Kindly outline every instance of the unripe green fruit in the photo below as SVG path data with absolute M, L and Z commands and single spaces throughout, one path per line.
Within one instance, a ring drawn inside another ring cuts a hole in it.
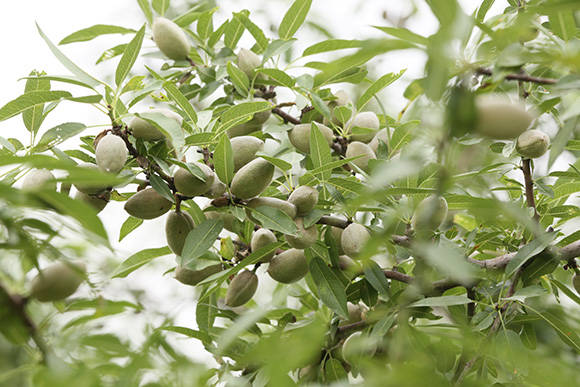
M 331 233 L 334 240 L 337 246 L 338 250 L 338 254 L 340 255 L 344 254 L 341 243 L 341 239 L 344 229 L 338 227 L 332 226 L 331 227 Z
M 299 186 L 289 195 L 288 201 L 296 206 L 298 216 L 304 216 L 310 213 L 314 208 L 318 201 L 319 192 L 315 188 L 308 186 Z
M 271 115 L 271 110 L 266 110 L 254 114 L 253 118 L 249 122 L 256 124 L 262 125 L 263 124 L 268 120 Z M 265 99 L 261 98 L 255 98 L 254 97 L 253 102 L 269 102 Z
M 175 60 L 186 60 L 189 55 L 190 49 L 190 45 L 184 32 L 177 24 L 170 20 L 162 17 L 158 17 L 154 21 L 152 26 L 153 38 L 158 48 L 169 58 Z
M 74 184 L 75 188 L 79 191 L 88 194 L 97 194 L 105 190 L 108 187 L 96 184 L 88 184 L 84 183 L 86 184 Z M 97 170 L 99 169 L 96 164 L 82 163 L 78 165 L 78 167 L 83 168 Z
M 180 282 L 184 284 L 194 286 L 205 279 L 214 274 L 222 271 L 222 264 L 212 264 L 202 269 L 196 270 L 192 270 L 182 266 L 178 266 L 175 271 L 175 278 Z
M 128 150 L 124 141 L 120 136 L 109 134 L 99 140 L 97 147 L 96 145 L 95 155 L 97 166 L 103 171 L 116 174 L 123 168 L 128 156 Z
M 235 216 L 228 212 L 222 211 L 203 211 L 207 219 L 221 219 L 223 223 L 225 229 L 231 232 L 237 232 L 235 228 L 235 224 L 241 223 Z
M 295 221 L 298 230 L 297 232 L 297 236 L 285 235 L 286 240 L 290 246 L 299 249 L 305 249 L 315 244 L 318 239 L 318 231 L 316 225 L 312 225 L 312 226 L 308 228 L 304 228 L 303 218 L 297 218 Z
M 295 148 L 304 153 L 310 153 L 310 139 L 311 123 L 306 124 L 302 124 L 296 125 L 288 132 L 288 136 L 290 141 Z M 322 124 L 317 124 L 320 131 L 326 140 L 329 146 L 331 146 L 333 141 L 334 135 L 332 130 L 326 126 Z
M 262 125 L 251 121 L 244 123 L 240 124 L 232 127 L 227 130 L 227 134 L 229 138 L 234 138 L 240 136 L 245 136 L 258 131 L 261 131 Z
M 212 183 L 208 191 L 206 192 L 205 192 L 204 196 L 214 199 L 222 196 L 226 192 L 227 186 L 222 182 L 214 175 L 214 178 Z
M 346 158 L 361 156 L 363 156 L 350 162 L 355 165 L 364 171 L 368 171 L 368 164 L 371 159 L 376 159 L 376 156 L 372 149 L 366 144 L 358 141 L 354 141 L 349 144 L 345 154 Z
M 363 133 L 358 133 L 350 135 L 350 139 L 353 141 L 360 141 L 366 143 L 370 142 L 372 140 L 380 126 L 380 122 L 377 116 L 374 112 L 362 112 L 357 114 L 351 119 L 347 125 L 352 132 L 352 128 L 357 127 L 367 129 L 372 129 Z
M 155 141 L 165 139 L 165 134 L 158 129 L 151 123 L 139 117 L 135 117 L 130 121 L 129 125 L 132 135 L 136 138 L 148 141 Z M 169 118 L 173 119 L 181 126 L 183 119 L 180 115 L 168 109 L 161 108 L 147 110 L 143 113 L 160 113 Z
M 378 131 L 369 144 L 369 146 L 373 151 L 376 154 L 378 152 L 379 144 L 379 140 L 386 144 L 388 144 L 389 141 L 387 129 L 386 128 L 379 131 Z
M 240 69 L 252 80 L 254 70 L 261 65 L 261 57 L 252 51 L 243 48 L 239 50 L 237 58 L 237 64 Z
M 230 307 L 238 307 L 248 302 L 256 292 L 258 284 L 258 276 L 253 272 L 246 270 L 236 275 L 232 280 L 226 292 L 226 305 Z
M 362 250 L 364 246 L 370 238 L 370 232 L 363 225 L 356 223 L 352 223 L 345 228 L 342 234 L 341 239 L 341 245 L 343 250 L 345 254 L 351 257 L 356 257 Z
M 340 125 L 341 123 L 339 119 L 335 115 L 335 108 L 338 107 L 347 105 L 352 102 L 348 94 L 343 90 L 338 90 L 337 92 L 333 93 L 337 100 L 329 101 L 327 104 L 330 110 L 332 119 L 332 123 L 336 125 Z M 328 119 L 324 116 L 323 123 L 325 125 L 329 125 Z
M 580 294 L 580 275 L 578 274 L 574 274 L 572 281 L 574 287 L 577 293 Z
M 355 270 L 358 266 L 356 262 L 348 256 L 346 255 L 340 255 L 338 258 L 339 267 L 341 270 L 352 271 L 350 270 Z
M 111 193 L 108 191 L 95 195 L 91 195 L 78 191 L 75 195 L 75 199 L 82 201 L 88 204 L 94 208 L 98 213 L 104 209 L 108 203 L 110 199 Z
M 432 232 L 438 228 L 443 222 L 447 216 L 448 210 L 447 201 L 442 197 L 433 195 L 419 202 L 412 219 L 412 225 L 414 230 L 419 233 L 426 232 Z
M 550 144 L 550 139 L 548 135 L 538 130 L 527 130 L 520 135 L 517 140 L 516 149 L 523 157 L 528 158 L 537 158 L 542 156 L 547 151 Z
M 56 182 L 54 181 L 55 177 L 51 172 L 45 169 L 37 169 L 29 172 L 23 179 L 21 188 L 24 190 L 31 191 L 39 189 L 46 188 L 53 190 L 56 190 Z
M 362 332 L 355 332 L 348 337 L 344 342 L 342 348 L 342 357 L 349 365 L 354 366 L 358 364 L 363 357 L 372 357 L 375 353 L 377 348 L 375 344 L 369 342 L 370 338 L 366 336 L 364 336 Z
M 352 324 L 366 319 L 366 314 L 368 309 L 364 305 L 358 304 L 354 304 L 350 302 L 347 302 L 347 307 L 349 318 L 346 320 L 344 320 L 338 325 L 341 326 Z
M 263 158 L 258 158 L 253 160 L 238 170 L 234 176 L 231 183 L 231 191 L 234 196 L 241 199 L 249 199 L 258 195 L 268 187 L 272 180 L 274 172 L 274 166 Z
M 268 229 L 262 228 L 256 231 L 255 231 L 253 235 L 250 243 L 251 251 L 254 252 L 261 248 L 273 243 L 277 242 L 277 239 L 274 233 Z M 274 251 L 263 258 L 260 262 L 270 262 L 275 253 Z
M 267 271 L 272 278 L 277 281 L 286 284 L 295 282 L 303 278 L 308 273 L 308 264 L 303 250 L 295 249 L 289 249 L 277 255 L 271 260 Z
M 318 376 L 318 372 L 319 366 L 317 365 L 309 365 L 307 366 L 299 369 L 298 374 L 298 379 L 299 379 L 301 383 L 311 382 L 315 382 Z
M 82 263 L 71 263 L 57 262 L 44 269 L 32 280 L 30 296 L 41 302 L 48 302 L 62 300 L 73 294 L 84 280 L 85 265 Z
M 124 207 L 125 211 L 136 218 L 145 219 L 151 219 L 159 217 L 169 211 L 173 203 L 162 196 L 152 188 L 147 188 L 137 193 L 127 200 Z
M 508 97 L 495 94 L 490 94 L 486 95 L 481 95 L 476 98 L 476 104 L 477 118 L 476 131 L 481 135 L 492 138 L 502 140 L 512 139 L 517 137 L 527 129 L 535 118 L 531 112 L 526 110 L 525 104 L 521 102 L 512 102 Z
M 194 227 L 194 222 L 192 217 L 187 213 L 174 211 L 169 213 L 166 221 L 165 230 L 167 243 L 172 252 L 177 255 L 181 256 L 184 245 L 188 234 Z
M 296 218 L 297 210 L 295 205 L 287 201 L 276 198 L 268 197 L 259 197 L 251 199 L 247 204 L 247 207 L 252 208 L 257 208 L 263 206 L 275 208 L 281 210 L 294 220 L 295 216 Z M 246 210 L 247 217 L 256 223 L 259 223 L 256 218 L 254 218 L 251 210 Z
M 258 138 L 253 136 L 241 136 L 230 139 L 231 144 L 233 152 L 234 167 L 234 171 L 236 171 L 251 161 L 256 158 L 256 153 L 262 150 L 264 146 L 264 142 Z
M 215 174 L 207 165 L 200 163 L 195 163 L 205 175 L 205 181 L 200 180 L 199 178 L 183 168 L 179 168 L 174 175 L 174 184 L 178 191 L 183 194 L 189 196 L 197 196 L 202 195 L 210 190 L 215 178 Z

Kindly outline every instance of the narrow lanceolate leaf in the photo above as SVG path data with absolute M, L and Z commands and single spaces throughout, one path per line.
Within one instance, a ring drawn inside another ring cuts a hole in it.
M 127 235 L 136 229 L 143 223 L 143 219 L 141 219 L 129 216 L 123 224 L 120 229 L 119 242 L 123 240 Z
M 167 93 L 170 99 L 177 103 L 179 107 L 183 110 L 191 121 L 191 122 L 196 123 L 197 121 L 197 115 L 192 105 L 179 89 L 171 82 L 164 82 L 163 86 Z
M 403 28 L 388 27 L 378 26 L 373 27 L 380 30 L 387 34 L 403 40 L 411 42 L 422 45 L 427 45 L 428 41 L 428 38 L 415 33 L 407 29 Z
M 169 6 L 170 2 L 169 0 L 152 0 L 152 6 L 155 11 L 162 16 L 164 15 L 167 10 Z
M 198 302 L 196 306 L 196 321 L 198 326 L 201 331 L 205 332 L 209 331 L 213 327 L 215 319 L 219 310 L 217 306 L 217 298 L 215 294 L 213 294 L 204 302 Z
M 180 150 L 184 146 L 185 142 L 185 137 L 182 129 L 178 123 L 173 119 L 167 117 L 160 113 L 140 113 L 142 114 L 137 114 L 139 117 L 147 121 L 152 124 L 158 129 L 169 136 L 171 139 L 171 144 L 176 150 Z
M 292 164 L 285 161 L 284 160 L 272 157 L 263 155 L 260 155 L 260 157 L 266 160 L 282 171 L 287 171 L 291 169 L 292 168 Z
M 71 122 L 61 124 L 46 131 L 33 149 L 34 152 L 42 152 L 51 148 L 80 133 L 86 129 L 86 125 L 82 124 L 84 123 Z
M 99 36 L 109 34 L 121 34 L 134 33 L 135 30 L 119 26 L 98 24 L 87 28 L 82 29 L 73 33 L 62 39 L 58 44 L 61 45 L 77 42 L 89 41 Z
M 176 326 L 165 326 L 158 329 L 177 333 L 206 342 L 211 342 L 212 340 L 210 336 L 206 333 L 188 328 L 184 327 Z
M 25 126 L 29 132 L 36 133 L 40 127 L 44 117 L 43 116 L 44 104 L 38 104 L 26 110 L 22 113 L 23 117 L 23 121 Z M 50 90 L 50 80 L 39 77 L 43 75 L 35 71 L 32 71 L 29 78 L 27 79 L 25 87 L 25 93 L 36 91 L 46 91 Z
M 369 260 L 369 262 L 365 264 L 364 270 L 365 278 L 378 293 L 384 296 L 389 295 L 389 284 L 383 272 L 375 261 Z
M 543 251 L 555 238 L 555 235 L 548 234 L 543 238 L 539 238 L 532 241 L 528 244 L 520 248 L 514 258 L 510 261 L 506 267 L 505 272 L 508 277 L 512 275 L 523 265 L 531 258 Z
M 397 73 L 390 73 L 383 76 L 373 83 L 363 94 L 359 99 L 357 103 L 357 108 L 360 112 L 372 98 L 376 94 L 383 89 L 394 82 L 402 76 L 406 70 L 405 69 Z
M 244 11 L 239 13 L 235 13 L 234 16 L 239 19 L 239 20 L 255 39 L 257 48 L 257 53 L 260 54 L 265 50 L 268 45 L 268 40 L 265 35 L 263 31 L 255 24 L 249 19 L 248 15 Z
M 115 81 L 118 87 L 123 82 L 129 73 L 136 60 L 141 49 L 142 43 L 144 38 L 145 28 L 144 24 L 128 45 L 118 65 L 115 76 Z
M 338 277 L 327 265 L 320 257 L 314 257 L 310 262 L 310 273 L 318 289 L 319 296 L 323 303 L 336 313 L 342 317 L 348 318 L 347 300 L 345 288 Z
M 468 296 L 463 295 L 461 296 L 444 296 L 424 298 L 409 305 L 411 307 L 440 307 L 456 305 L 462 305 L 474 302 L 467 297 Z
M 228 22 L 225 28 L 224 33 L 224 42 L 227 47 L 233 50 L 236 46 L 242 35 L 244 31 L 244 26 L 238 18 L 234 17 Z
M 214 8 L 201 14 L 198 19 L 196 29 L 200 39 L 205 41 L 210 35 L 213 31 L 213 14 L 218 8 Z
M 151 8 L 151 6 L 149 0 L 137 0 L 137 2 L 149 24 L 153 23 L 153 14 Z
M 297 231 L 296 225 L 292 218 L 282 211 L 276 208 L 263 206 L 259 206 L 258 208 L 252 209 L 248 207 L 252 212 L 252 216 L 257 220 L 258 220 L 263 227 L 271 230 L 278 231 L 286 235 L 295 235 Z
M 166 255 L 171 254 L 171 250 L 167 247 L 145 249 L 138 252 L 134 254 L 121 263 L 117 268 L 113 274 L 111 278 L 123 278 L 125 277 L 134 271 L 147 264 L 156 258 Z
M 321 132 L 316 123 L 312 122 L 311 126 L 310 137 L 310 155 L 312 162 L 314 168 L 320 168 L 326 165 L 332 161 L 331 153 L 330 148 L 327 141 Z M 319 173 L 319 177 L 323 180 L 325 180 L 329 178 L 331 174 L 331 170 L 323 170 Z
M 329 39 L 315 44 L 305 49 L 302 55 L 307 56 L 316 54 L 326 52 L 344 49 L 355 48 L 359 48 L 364 46 L 364 42 L 359 40 L 330 39 Z
M 223 113 L 220 118 L 220 126 L 216 134 L 220 133 L 239 123 L 247 121 L 256 113 L 272 109 L 272 105 L 266 101 L 259 101 L 257 102 L 247 102 L 236 105 L 230 108 Z
M 304 22 L 309 11 L 311 6 L 312 0 L 296 0 L 288 10 L 284 16 L 279 27 L 279 31 L 278 32 L 281 39 L 287 39 L 292 38 L 295 33 Z
M 247 96 L 249 91 L 250 83 L 248 76 L 235 65 L 230 61 L 227 65 L 227 72 L 229 76 L 231 81 L 238 92 L 240 94 L 243 96 Z
M 554 314 L 548 311 L 544 312 L 540 312 L 534 309 L 530 308 L 532 312 L 536 314 L 551 326 L 555 330 L 562 341 L 578 352 L 580 352 L 580 337 L 575 330 L 570 327 L 562 320 Z
M 91 86 L 95 86 L 103 83 L 87 73 L 79 67 L 61 52 L 57 46 L 47 37 L 41 29 L 37 23 L 37 28 L 39 33 L 48 46 L 51 51 L 55 56 L 63 65 L 83 82 Z
M 191 231 L 189 233 L 187 237 L 182 251 L 183 265 L 187 265 L 195 259 L 206 253 L 216 240 L 220 233 L 223 227 L 223 221 L 219 219 L 211 219 L 203 222 Z
M 33 92 L 26 93 L 9 102 L 0 109 L 0 121 L 5 120 L 21 113 L 30 108 L 49 102 L 58 101 L 64 98 L 72 97 L 70 93 L 66 91 L 31 91 Z
M 284 86 L 290 88 L 294 87 L 295 83 L 294 79 L 282 70 L 270 68 L 264 68 L 259 70 L 259 72 L 263 73 L 268 76 L 269 80 L 281 86 Z
M 234 169 L 233 150 L 229 139 L 227 135 L 222 135 L 218 144 L 215 150 L 213 160 L 216 173 L 220 180 L 228 186 L 231 181 L 234 174 Z

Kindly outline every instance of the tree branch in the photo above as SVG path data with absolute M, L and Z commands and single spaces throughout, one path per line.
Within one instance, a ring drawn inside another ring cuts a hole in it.
M 537 211 L 534 196 L 533 182 L 532 178 L 531 167 L 531 159 L 522 159 L 522 169 L 524 177 L 525 189 L 526 202 L 528 207 L 533 208 L 534 212 L 533 217 L 535 221 L 539 222 L 539 215 Z
M 286 123 L 290 122 L 291 123 L 297 125 L 301 123 L 302 122 L 298 119 L 281 110 L 280 108 L 276 107 L 274 108 L 273 108 L 271 112 L 281 117 L 284 121 Z
M 525 73 L 512 73 L 514 74 L 509 74 L 504 77 L 504 79 L 509 80 L 521 81 L 534 83 L 541 84 L 547 84 L 549 85 L 557 83 L 559 81 L 557 79 L 545 78 L 531 76 Z M 493 74 L 492 70 L 484 68 L 477 68 L 474 73 L 481 75 L 492 76 Z

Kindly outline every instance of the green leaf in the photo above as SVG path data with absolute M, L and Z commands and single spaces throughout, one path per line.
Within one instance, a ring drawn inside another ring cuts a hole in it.
M 277 55 L 279 55 L 285 52 L 291 48 L 296 40 L 297 39 L 291 39 L 287 40 L 273 40 L 268 46 L 264 52 L 262 60 L 262 63 L 264 63 L 269 59 Z
M 224 44 L 229 48 L 233 50 L 235 49 L 237 44 L 242 36 L 245 29 L 239 18 L 233 17 L 227 24 L 225 28 L 224 35 Z
M 484 20 L 487 13 L 492 6 L 494 4 L 495 0 L 484 0 L 477 11 L 476 18 L 476 19 L 479 23 L 483 23 Z
M 213 31 L 213 14 L 218 8 L 214 8 L 201 14 L 197 22 L 197 32 L 201 40 L 206 40 L 210 35 Z
M 387 334 L 391 327 L 392 327 L 396 320 L 397 315 L 394 313 L 386 313 L 380 320 L 375 323 L 371 332 L 371 335 L 377 337 L 382 337 Z
M 248 120 L 256 113 L 272 109 L 271 103 L 264 101 L 259 101 L 257 102 L 246 102 L 233 106 L 222 113 L 220 120 L 220 126 L 216 133 L 218 135 L 235 125 L 244 122 Z
M 136 229 L 143 223 L 143 219 L 136 218 L 131 216 L 129 216 L 122 225 L 120 230 L 119 241 L 119 242 L 123 240 L 127 235 Z
M 384 273 L 375 261 L 369 260 L 364 266 L 364 270 L 365 278 L 378 293 L 384 296 L 389 296 L 389 284 Z
M 201 256 L 208 251 L 209 248 L 213 245 L 220 233 L 223 227 L 223 221 L 219 219 L 212 219 L 210 220 L 206 220 L 189 232 L 186 238 L 182 253 L 182 257 L 183 259 L 182 264 L 187 265 L 197 258 Z
M 247 75 L 234 64 L 230 61 L 227 65 L 227 72 L 234 86 L 240 95 L 246 97 L 248 94 L 250 86 L 250 81 Z
M 171 82 L 164 82 L 163 86 L 167 93 L 170 99 L 177 103 L 178 106 L 184 111 L 191 122 L 197 123 L 197 115 L 192 105 L 189 101 L 177 87 Z
M 302 55 L 303 57 L 320 53 L 339 50 L 353 48 L 360 48 L 364 46 L 364 42 L 359 40 L 330 39 L 315 44 L 305 49 Z
M 404 69 L 399 72 L 398 74 L 390 73 L 383 76 L 373 83 L 363 94 L 359 99 L 357 103 L 357 108 L 360 112 L 372 98 L 374 96 L 380 91 L 386 87 L 391 84 L 402 76 L 406 70 Z
M 58 101 L 64 98 L 72 97 L 68 91 L 32 91 L 27 93 L 26 93 L 9 102 L 0 109 L 0 121 L 5 120 L 21 113 L 30 108 L 49 102 Z
M 169 0 L 152 0 L 152 7 L 156 12 L 162 16 L 164 16 L 168 8 L 169 8 L 170 2 Z
M 33 149 L 33 151 L 38 152 L 42 152 L 49 149 L 82 132 L 86 129 L 86 125 L 81 123 L 73 122 L 70 122 L 61 124 L 46 131 Z
M 319 296 L 323 303 L 340 316 L 348 319 L 347 298 L 345 288 L 338 277 L 327 265 L 320 257 L 315 257 L 311 259 L 309 266 L 310 268 L 310 273 L 318 289 Z
M 409 307 L 439 307 L 457 305 L 462 305 L 474 302 L 465 295 L 460 296 L 444 296 L 424 298 L 409 305 Z
M 61 52 L 43 32 L 38 24 L 36 24 L 39 33 L 48 46 L 51 51 L 60 62 L 70 71 L 75 75 L 83 82 L 91 86 L 95 86 L 103 83 L 87 73 L 79 67 Z
M 249 207 L 245 207 L 251 211 L 253 217 L 261 223 L 262 227 L 288 235 L 296 235 L 297 229 L 296 225 L 293 219 L 289 217 L 286 213 L 276 208 L 265 206 L 260 206 L 253 209 Z
M 314 168 L 320 168 L 326 165 L 332 161 L 331 153 L 330 148 L 326 139 L 322 134 L 316 123 L 312 122 L 311 126 L 310 135 L 310 157 L 312 161 Z M 331 172 L 330 170 L 325 170 L 319 173 L 319 177 L 323 180 L 330 178 Z
M 334 358 L 330 358 L 325 362 L 324 366 L 324 370 L 325 378 L 326 382 L 333 382 L 347 379 L 348 375 L 343 366 L 340 360 Z
M 282 171 L 287 171 L 291 169 L 292 168 L 292 164 L 280 159 L 263 155 L 258 156 L 266 160 Z
M 506 267 L 505 272 L 508 277 L 511 276 L 523 265 L 531 258 L 543 251 L 556 237 L 555 233 L 550 234 L 546 234 L 544 238 L 539 238 L 535 239 L 528 244 L 520 248 L 514 258 L 510 261 Z
M 266 74 L 269 78 L 269 80 L 274 81 L 276 84 L 290 88 L 294 87 L 295 83 L 294 79 L 283 71 L 281 70 L 269 68 L 263 68 L 258 70 L 260 71 L 258 72 Z
M 123 54 L 116 70 L 115 79 L 117 86 L 120 86 L 127 76 L 128 75 L 138 56 L 143 42 L 145 30 L 145 25 L 143 25 L 140 30 L 136 33 L 135 37 L 130 41 L 126 49 Z
M 188 337 L 197 339 L 204 342 L 211 342 L 212 338 L 207 334 L 203 332 L 184 327 L 176 326 L 165 326 L 158 329 L 178 333 L 184 335 Z
M 222 135 L 218 144 L 215 149 L 214 154 L 213 160 L 216 174 L 221 181 L 227 185 L 229 185 L 233 178 L 234 174 L 234 169 L 233 150 L 229 139 L 227 135 Z
M 382 31 L 389 35 L 400 39 L 418 44 L 424 46 L 428 44 L 428 38 L 424 37 L 409 30 L 405 28 L 386 27 L 380 26 L 373 26 L 373 27 Z
M 295 0 L 284 16 L 280 24 L 278 31 L 280 38 L 286 40 L 293 37 L 295 33 L 304 22 L 309 11 L 311 6 L 312 0 Z
M 557 35 L 564 40 L 568 41 L 575 37 L 577 33 L 577 29 L 574 14 L 570 12 L 556 12 L 548 15 L 551 30 Z
M 44 118 L 44 104 L 40 104 L 26 110 L 22 114 L 23 122 L 28 131 L 33 133 L 37 133 Z M 36 91 L 50 91 L 50 81 L 42 76 L 42 74 L 35 71 L 32 71 L 27 79 L 25 87 L 25 93 Z
M 89 41 L 99 36 L 109 34 L 125 34 L 137 32 L 135 30 L 123 27 L 112 25 L 108 25 L 98 24 L 87 28 L 82 29 L 73 33 L 62 39 L 58 44 L 61 45 L 77 42 Z
M 201 331 L 206 332 L 213 328 L 215 319 L 218 313 L 217 302 L 217 298 L 214 293 L 207 302 L 198 302 L 196 305 L 196 321 L 198 326 Z
M 580 297 L 572 290 L 562 283 L 556 279 L 550 278 L 549 281 L 553 284 L 567 296 L 579 305 L 580 305 Z
M 535 314 L 536 314 L 550 325 L 558 334 L 562 341 L 578 352 L 580 352 L 580 338 L 574 329 L 570 328 L 566 323 L 552 313 L 547 311 L 542 313 L 530 307 L 526 304 L 523 304 Z
M 120 264 L 114 272 L 111 278 L 123 278 L 125 277 L 134 271 L 147 264 L 156 258 L 170 254 L 171 254 L 171 250 L 167 246 L 165 247 L 145 249 L 138 252 L 132 255 Z
M 200 19 L 204 13 L 199 11 L 199 8 L 195 7 L 183 14 L 173 19 L 173 22 L 177 24 L 179 26 L 183 28 L 187 27 L 195 21 Z M 212 12 L 216 11 L 215 10 L 215 9 L 211 11 Z
M 153 15 L 150 4 L 149 0 L 137 0 L 138 4 L 142 11 L 148 23 L 151 24 L 153 23 Z
M 150 183 L 151 183 L 151 187 L 155 189 L 155 191 L 165 198 L 171 202 L 175 202 L 175 198 L 171 190 L 166 182 L 161 177 L 156 174 L 152 173 L 149 177 Z
M 244 12 L 240 12 L 238 13 L 234 13 L 234 16 L 239 19 L 239 20 L 255 39 L 257 48 L 257 54 L 263 53 L 268 45 L 268 40 L 265 35 L 263 31 L 255 24 L 249 19 L 248 15 Z

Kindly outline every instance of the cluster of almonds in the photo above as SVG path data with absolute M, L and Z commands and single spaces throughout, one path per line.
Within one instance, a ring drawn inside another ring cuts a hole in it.
M 308 273 L 308 266 L 304 251 L 318 241 L 319 233 L 316 223 L 306 228 L 304 219 L 318 204 L 318 191 L 314 187 L 300 186 L 291 192 L 287 200 L 258 196 L 271 184 L 274 174 L 274 165 L 256 155 L 264 148 L 264 141 L 249 134 L 261 131 L 262 125 L 269 119 L 270 111 L 255 114 L 250 121 L 230 128 L 226 133 L 231 139 L 235 173 L 228 191 L 246 206 L 247 218 L 258 224 L 251 211 L 259 207 L 272 207 L 284 212 L 296 222 L 297 234 L 283 236 L 291 249 L 264 257 L 262 263 L 268 263 L 268 273 L 276 281 L 287 284 L 300 280 Z M 527 130 L 535 117 L 520 103 L 515 103 L 496 95 L 483 95 L 476 99 L 477 117 L 476 133 L 496 139 L 517 139 L 517 150 L 525 158 L 540 157 L 548 149 L 549 139 L 542 131 Z M 380 143 L 388 141 L 387 129 L 380 130 L 380 120 L 374 112 L 357 112 L 341 129 L 348 143 L 344 154 L 347 158 L 359 157 L 350 164 L 368 173 L 370 160 L 375 159 Z M 35 280 L 32 293 L 41 301 L 50 301 L 66 297 L 74 292 L 82 280 L 82 267 L 58 263 L 44 270 Z M 221 197 L 228 188 L 205 163 L 195 162 L 196 173 L 180 166 L 173 176 L 174 186 L 178 193 L 191 198 L 202 195 L 212 198 Z M 168 57 L 175 60 L 187 60 L 191 47 L 182 29 L 170 20 L 158 17 L 152 26 L 154 40 L 160 50 Z M 96 164 L 83 164 L 83 168 L 97 168 L 108 173 L 118 174 L 126 163 L 128 155 L 126 140 L 114 134 L 108 134 L 97 141 L 95 152 Z M 151 187 L 138 192 L 128 199 L 124 207 L 131 216 L 141 219 L 157 218 L 171 210 L 174 204 Z M 352 223 L 344 229 L 332 227 L 332 234 L 339 244 L 341 268 L 351 267 L 371 235 L 364 225 Z M 440 196 L 431 196 L 418 205 L 412 221 L 416 234 L 431 233 L 439 227 L 447 215 L 447 202 Z M 168 246 L 176 255 L 181 256 L 187 235 L 196 227 L 189 213 L 176 209 L 167 216 L 166 235 Z M 258 279 L 254 271 L 243 271 L 232 279 L 226 294 L 226 305 L 233 307 L 243 305 L 251 299 L 257 289 Z M 110 187 L 76 184 L 77 198 L 91 204 L 98 212 L 104 208 L 110 197 Z M 341 125 L 334 112 L 337 107 L 350 105 L 351 101 L 343 90 L 335 94 L 336 99 L 328 103 L 332 118 L 331 123 L 321 117 L 317 125 L 330 147 L 336 140 L 334 132 L 328 125 Z M 135 139 L 150 142 L 165 140 L 165 134 L 148 121 L 136 116 L 129 124 L 130 132 Z M 175 276 L 181 283 L 195 285 L 209 276 L 222 270 L 222 264 L 213 264 L 198 270 L 177 266 Z M 311 123 L 297 124 L 288 133 L 289 142 L 300 152 L 309 154 Z M 54 184 L 54 176 L 47 170 L 36 170 L 28 174 L 23 183 L 24 190 Z M 256 68 L 261 65 L 261 58 L 250 50 L 241 49 L 238 55 L 238 67 L 249 76 L 253 76 Z M 255 251 L 278 240 L 274 232 L 265 228 L 258 228 L 251 237 L 250 251 Z M 207 218 L 221 218 L 227 230 L 234 231 L 237 220 L 231 213 L 211 210 L 205 212 Z M 182 117 L 171 110 L 155 109 L 148 112 L 161 114 L 182 126 Z M 60 281 L 56 278 L 70 278 L 66 281 Z

